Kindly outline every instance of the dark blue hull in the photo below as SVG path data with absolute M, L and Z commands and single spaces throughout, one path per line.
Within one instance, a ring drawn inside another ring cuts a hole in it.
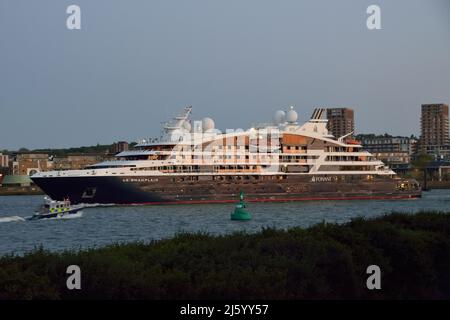
M 41 188 L 51 199 L 60 201 L 67 198 L 74 204 L 80 203 L 105 204 L 121 204 L 163 201 L 162 197 L 141 190 L 138 185 L 130 183 L 124 183 L 122 179 L 117 177 L 58 177 L 32 178 L 33 182 Z
M 310 176 L 293 176 L 275 177 L 253 176 L 249 177 L 229 176 L 225 177 L 207 176 L 198 177 L 192 176 L 161 176 L 157 177 L 135 176 L 126 176 L 45 177 L 35 177 L 31 178 L 42 190 L 54 200 L 70 199 L 71 203 L 110 204 L 126 204 L 207 203 L 234 202 L 241 191 L 246 194 L 246 200 L 250 202 L 280 201 L 323 200 L 380 199 L 393 199 L 414 198 L 422 196 L 418 183 L 412 180 L 395 180 L 385 177 L 369 180 L 359 177 L 351 176 L 333 177 L 325 181 L 314 179 Z

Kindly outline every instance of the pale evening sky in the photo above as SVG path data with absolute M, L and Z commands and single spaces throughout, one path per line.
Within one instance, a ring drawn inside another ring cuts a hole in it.
M 314 107 L 350 107 L 355 110 L 357 133 L 389 133 L 397 135 L 419 134 L 420 104 L 436 102 L 450 103 L 450 1 L 446 0 L 280 0 L 147 0 L 137 1 L 99 0 L 43 1 L 0 0 L 0 149 L 71 147 L 126 140 L 159 135 L 161 123 L 187 105 L 194 105 L 193 119 L 211 116 L 219 128 L 248 128 L 252 123 L 269 121 L 276 110 L 295 105 L 301 122 L 309 118 Z M 381 7 L 382 30 L 369 31 L 366 26 L 366 8 L 374 3 Z M 67 30 L 66 25 L 66 7 L 74 3 L 81 7 L 81 30 Z

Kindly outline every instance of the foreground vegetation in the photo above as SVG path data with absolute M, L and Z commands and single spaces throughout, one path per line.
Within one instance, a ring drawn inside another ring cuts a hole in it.
M 222 299 L 343 299 L 347 298 L 368 299 L 450 299 L 450 214 L 424 212 L 413 215 L 395 213 L 372 220 L 357 219 L 343 225 L 320 224 L 307 229 L 295 228 L 284 230 L 265 229 L 256 234 L 239 233 L 223 236 L 212 236 L 204 234 L 181 234 L 172 239 L 143 243 L 123 244 L 77 252 L 50 253 L 40 249 L 20 257 L 11 255 L 0 258 L 0 299 L 76 299 L 83 298 L 106 299 Z M 79 265 L 82 273 L 82 289 L 69 291 L 66 287 L 66 267 L 73 264 Z M 373 263 L 381 267 L 382 290 L 368 290 L 366 286 L 366 268 Z

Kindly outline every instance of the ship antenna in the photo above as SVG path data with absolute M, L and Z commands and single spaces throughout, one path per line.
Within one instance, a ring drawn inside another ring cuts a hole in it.
M 355 132 L 353 131 L 350 132 L 338 138 L 339 143 L 340 142 L 344 142 L 343 141 L 346 137 L 350 136 Z

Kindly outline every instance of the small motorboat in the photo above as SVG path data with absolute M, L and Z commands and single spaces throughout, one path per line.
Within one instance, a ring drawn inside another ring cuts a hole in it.
M 56 201 L 49 198 L 45 196 L 45 202 L 34 215 L 27 220 L 35 220 L 51 218 L 61 218 L 65 216 L 72 215 L 77 213 L 84 208 L 80 205 L 71 205 L 69 198 L 62 201 Z

